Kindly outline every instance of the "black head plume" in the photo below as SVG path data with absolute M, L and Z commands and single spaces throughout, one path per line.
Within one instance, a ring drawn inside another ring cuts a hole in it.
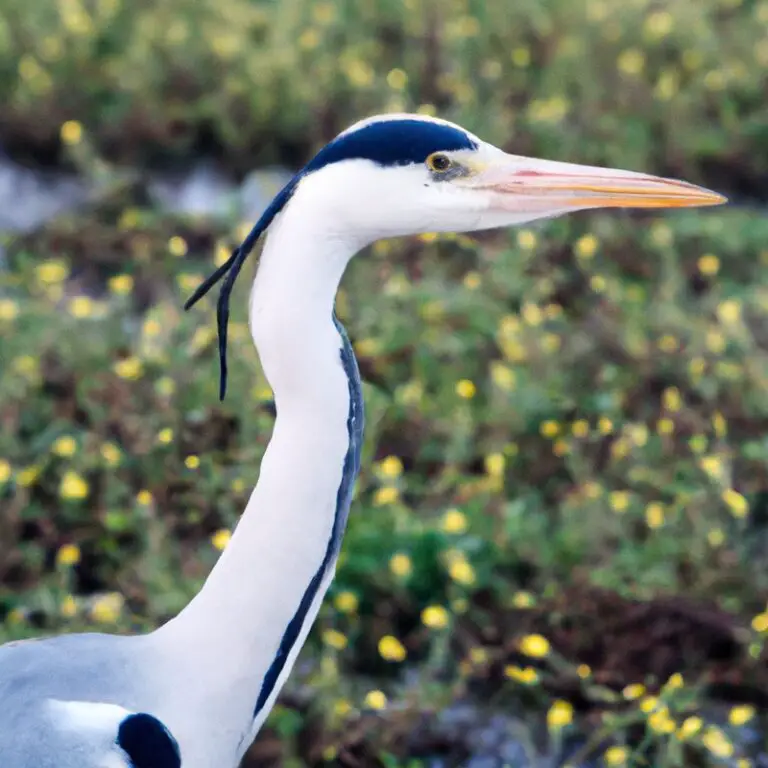
M 261 236 L 288 201 L 298 182 L 299 176 L 292 179 L 275 197 L 242 243 L 234 250 L 229 258 L 201 283 L 190 298 L 184 303 L 184 308 L 188 310 L 210 291 L 215 284 L 224 278 L 217 303 L 218 344 L 220 367 L 220 379 L 219 398 L 223 401 L 226 393 L 227 379 L 227 342 L 230 298 L 236 280 L 246 259 Z

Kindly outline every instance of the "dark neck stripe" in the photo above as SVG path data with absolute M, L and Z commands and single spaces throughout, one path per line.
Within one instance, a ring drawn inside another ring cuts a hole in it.
M 352 347 L 344 328 L 334 314 L 333 320 L 342 342 L 341 361 L 348 380 L 349 392 L 349 409 L 347 421 L 349 444 L 344 460 L 341 482 L 337 492 L 336 505 L 331 533 L 321 564 L 307 587 L 294 615 L 286 628 L 275 657 L 265 675 L 254 710 L 254 719 L 258 716 L 273 691 L 291 650 L 296 643 L 311 606 L 330 567 L 338 555 L 348 518 L 354 483 L 359 471 L 364 427 L 364 406 L 359 371 Z

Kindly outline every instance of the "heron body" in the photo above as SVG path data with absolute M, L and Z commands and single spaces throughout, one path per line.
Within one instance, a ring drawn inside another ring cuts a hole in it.
M 360 122 L 335 138 L 280 192 L 246 240 L 190 301 L 195 301 L 223 277 L 218 310 L 223 397 L 226 381 L 226 329 L 230 291 L 245 258 L 263 233 L 266 237 L 250 298 L 250 328 L 275 399 L 277 417 L 255 487 L 230 542 L 199 593 L 179 615 L 150 634 L 128 637 L 89 633 L 11 644 L 0 648 L 0 767 L 5 768 L 234 768 L 252 742 L 290 672 L 332 580 L 359 467 L 364 426 L 360 378 L 351 346 L 333 311 L 336 292 L 348 262 L 358 252 L 376 239 L 436 231 L 472 231 L 512 225 L 580 209 L 604 207 L 668 207 L 715 204 L 724 198 L 692 185 L 635 173 L 511 156 L 451 123 L 415 115 L 387 115 Z

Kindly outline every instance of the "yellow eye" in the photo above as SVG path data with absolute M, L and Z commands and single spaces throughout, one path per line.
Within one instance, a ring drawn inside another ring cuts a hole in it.
M 434 153 L 427 157 L 426 164 L 429 169 L 434 172 L 441 173 L 447 171 L 452 165 L 452 161 L 447 155 L 437 152 L 439 153 Z

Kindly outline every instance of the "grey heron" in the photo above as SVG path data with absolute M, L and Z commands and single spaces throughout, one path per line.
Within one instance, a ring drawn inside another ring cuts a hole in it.
M 419 115 L 398 114 L 373 117 L 353 125 L 320 150 L 275 198 L 241 246 L 190 298 L 189 307 L 223 278 L 218 308 L 221 398 L 226 388 L 226 337 L 230 293 L 244 261 L 262 234 L 266 236 L 249 301 L 250 327 L 264 373 L 274 393 L 277 416 L 254 489 L 231 540 L 199 592 L 179 615 L 151 633 L 134 636 L 76 634 L 0 647 L 0 767 L 9 768 L 231 768 L 237 765 L 262 725 L 293 666 L 333 578 L 360 460 L 364 412 L 360 379 L 352 347 L 333 310 L 336 291 L 350 258 L 377 239 L 431 232 L 477 231 L 510 226 L 584 209 L 615 207 L 655 208 L 712 205 L 725 202 L 722 196 L 691 184 L 633 172 L 515 156 L 505 152 L 452 123 Z

